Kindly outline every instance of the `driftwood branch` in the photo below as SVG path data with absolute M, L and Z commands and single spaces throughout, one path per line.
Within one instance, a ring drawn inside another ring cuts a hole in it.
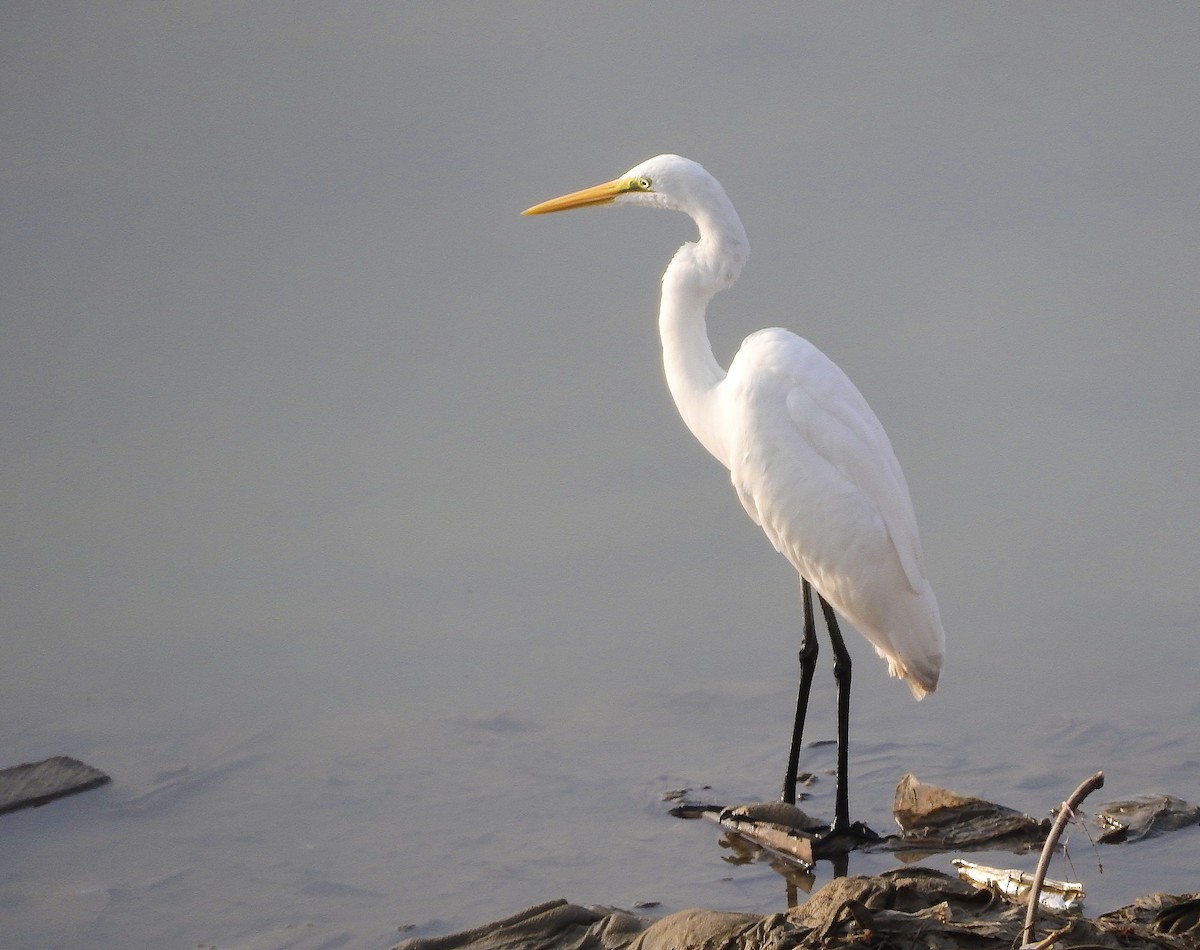
M 1060 810 L 1042 851 L 1032 884 L 1022 936 L 1022 948 L 1036 946 L 1032 943 L 1037 911 L 1041 892 L 1052 854 L 1065 827 L 1076 809 L 1090 793 L 1102 787 L 1104 783 L 1104 772 L 1097 772 L 1080 784 L 1066 801 Z

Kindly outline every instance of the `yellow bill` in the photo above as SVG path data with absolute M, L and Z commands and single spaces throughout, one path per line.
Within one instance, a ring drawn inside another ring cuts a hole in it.
M 619 195 L 629 192 L 647 190 L 648 184 L 643 179 L 633 178 L 619 178 L 540 203 L 523 211 L 522 215 L 532 215 L 543 214 L 583 207 L 605 204 L 614 201 Z

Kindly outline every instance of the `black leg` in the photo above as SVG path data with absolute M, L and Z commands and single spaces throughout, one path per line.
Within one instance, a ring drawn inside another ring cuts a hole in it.
M 802 643 L 799 654 L 800 666 L 800 675 L 793 734 L 781 801 L 795 805 L 800 751 L 812 679 L 814 675 L 819 648 L 816 634 L 811 589 L 808 581 L 801 578 L 801 589 L 804 624 Z M 822 599 L 823 608 L 829 609 Z
M 837 687 L 837 727 L 838 731 L 837 748 L 837 780 L 834 822 L 829 835 L 850 831 L 848 804 L 848 755 L 849 705 L 851 682 L 851 658 L 840 632 L 835 613 L 822 596 L 820 602 L 834 653 L 834 675 Z

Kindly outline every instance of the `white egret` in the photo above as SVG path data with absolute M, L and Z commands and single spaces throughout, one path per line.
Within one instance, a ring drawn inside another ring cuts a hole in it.
M 796 715 L 782 799 L 793 804 L 808 695 L 817 657 L 812 591 L 818 595 L 832 644 L 838 700 L 838 748 L 835 817 L 827 835 L 849 833 L 847 769 L 851 661 L 838 627 L 835 611 L 851 621 L 919 700 L 935 689 L 944 659 L 944 634 L 935 597 L 923 571 L 921 545 L 909 491 L 896 456 L 880 422 L 849 378 L 811 343 L 781 328 L 762 329 L 746 338 L 726 372 L 714 357 L 705 324 L 706 306 L 717 293 L 735 283 L 749 256 L 749 242 L 738 216 L 721 185 L 699 163 L 674 155 L 661 155 L 641 163 L 614 180 L 535 205 L 523 213 L 532 215 L 597 205 L 629 205 L 678 210 L 691 217 L 700 231 L 698 241 L 681 246 L 663 274 L 659 324 L 667 383 L 683 421 L 701 444 L 727 468 L 743 507 L 800 575 L 804 618 Z

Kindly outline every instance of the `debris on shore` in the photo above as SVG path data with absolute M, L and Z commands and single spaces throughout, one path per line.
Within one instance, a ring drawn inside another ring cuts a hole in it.
M 936 870 L 906 866 L 874 876 L 855 876 L 833 879 L 798 907 L 766 916 L 698 909 L 684 910 L 654 921 L 610 908 L 583 907 L 561 900 L 539 905 L 505 919 L 454 935 L 410 939 L 399 944 L 394 950 L 515 950 L 536 947 L 540 950 L 680 950 L 684 948 L 722 948 L 728 950 L 831 950 L 835 948 L 888 948 L 918 946 L 932 950 L 1008 950 L 1020 944 L 1025 914 L 1024 907 Z M 1044 915 L 1041 927 L 1069 946 L 1166 948 L 1176 950 L 1200 947 L 1200 895 L 1155 894 L 1095 920 L 1064 914 Z
M 711 948 L 726 950 L 823 950 L 920 946 L 934 950 L 1010 950 L 1014 947 L 1086 946 L 1100 948 L 1152 947 L 1185 950 L 1200 949 L 1200 894 L 1154 894 L 1092 920 L 1079 913 L 1084 895 L 1080 884 L 1044 880 L 1044 868 L 1063 826 L 1089 792 L 1103 786 L 1103 773 L 1095 773 L 1062 805 L 1054 825 L 988 801 L 930 785 L 906 774 L 897 785 L 893 811 L 901 833 L 882 838 L 869 832 L 849 843 L 848 849 L 903 852 L 1000 849 L 1023 853 L 1044 846 L 1037 875 L 955 861 L 960 878 L 922 867 L 900 867 L 874 876 L 837 876 L 799 905 L 767 916 L 702 909 L 684 910 L 655 920 L 612 908 L 579 906 L 560 900 L 537 905 L 512 916 L 456 934 L 408 939 L 394 950 L 671 950 Z M 797 866 L 812 868 L 814 850 L 830 849 L 818 822 L 791 805 L 774 802 L 730 807 L 686 801 L 670 810 L 676 816 L 717 821 L 732 841 L 759 848 Z M 1099 806 L 1094 820 L 1112 833 L 1104 841 L 1132 840 L 1200 823 L 1200 809 L 1170 795 Z M 687 793 L 674 791 L 668 797 L 678 800 Z

